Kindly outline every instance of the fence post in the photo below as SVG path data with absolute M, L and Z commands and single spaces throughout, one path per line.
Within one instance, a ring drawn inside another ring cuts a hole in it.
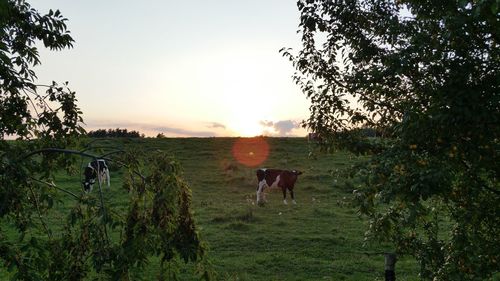
M 394 281 L 396 280 L 395 271 L 395 265 L 397 261 L 397 259 L 396 254 L 392 253 L 385 253 L 385 281 Z

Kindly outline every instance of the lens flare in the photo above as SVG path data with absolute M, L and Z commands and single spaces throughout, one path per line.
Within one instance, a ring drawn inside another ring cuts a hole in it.
M 256 137 L 254 138 L 238 138 L 233 145 L 232 150 L 232 154 L 235 159 L 240 163 L 246 166 L 253 167 L 257 166 L 264 162 L 268 158 L 269 152 L 269 146 L 264 137 Z

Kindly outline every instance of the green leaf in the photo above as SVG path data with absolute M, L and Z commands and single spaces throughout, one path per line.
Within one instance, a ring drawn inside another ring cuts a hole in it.
M 496 0 L 498 1 L 493 2 L 491 5 L 491 11 L 494 16 L 498 16 L 498 9 L 500 1 Z

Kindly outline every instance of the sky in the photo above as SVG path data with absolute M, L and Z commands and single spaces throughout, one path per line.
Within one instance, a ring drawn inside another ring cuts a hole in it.
M 75 41 L 74 48 L 56 52 L 40 49 L 41 65 L 35 68 L 40 84 L 68 81 L 71 89 L 76 92 L 87 130 L 102 128 L 125 128 L 142 132 L 149 136 L 156 136 L 159 132 L 169 137 L 204 137 L 269 135 L 274 136 L 304 136 L 307 132 L 299 126 L 300 122 L 308 117 L 309 102 L 292 80 L 294 70 L 292 64 L 278 52 L 283 46 L 299 50 L 301 37 L 297 34 L 299 15 L 295 0 L 195 0 L 189 1 L 155 0 L 142 1 L 108 0 L 104 1 L 32 0 L 29 4 L 42 13 L 58 9 L 68 20 L 67 25 Z

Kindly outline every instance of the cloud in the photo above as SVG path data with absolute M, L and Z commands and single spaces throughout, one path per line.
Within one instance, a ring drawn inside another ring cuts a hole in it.
M 298 125 L 295 121 L 289 120 L 282 120 L 284 121 L 279 121 L 275 123 L 274 124 L 275 131 L 276 129 L 280 135 L 286 135 L 292 131 L 293 129 L 298 127 Z
M 270 121 L 261 120 L 260 123 L 262 126 L 267 127 L 273 127 L 273 123 L 274 122 Z
M 216 122 L 213 122 L 209 123 L 210 124 L 206 126 L 209 128 L 219 128 L 226 129 L 226 126 L 220 123 Z
M 270 129 L 274 130 L 278 136 L 290 136 L 293 130 L 300 127 L 298 122 L 293 120 L 283 120 L 275 122 L 271 121 L 266 121 L 264 120 L 259 123 L 264 127 L 266 127 L 265 132 L 268 133 Z
M 86 125 L 87 130 L 124 128 L 131 130 L 135 130 L 145 134 L 146 136 L 153 137 L 161 133 L 168 137 L 207 137 L 230 136 L 234 136 L 233 132 L 227 130 L 227 128 L 224 124 L 216 122 L 205 122 L 198 124 L 200 129 L 201 130 L 195 130 L 166 125 L 159 123 L 139 123 L 123 121 L 114 121 L 110 120 L 106 121 L 100 120 L 87 120 Z M 263 120 L 259 122 L 262 127 L 262 134 L 267 136 L 286 137 L 303 136 L 305 133 L 301 131 L 300 122 L 293 120 L 282 120 L 274 122 L 266 120 Z

